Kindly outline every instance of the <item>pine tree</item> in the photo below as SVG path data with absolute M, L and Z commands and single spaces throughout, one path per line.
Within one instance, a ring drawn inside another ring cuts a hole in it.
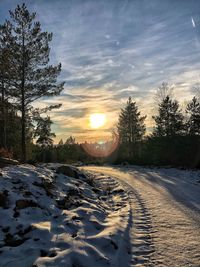
M 141 116 L 137 106 L 136 104 L 137 103 L 132 101 L 131 97 L 130 96 L 125 107 L 121 109 L 121 113 L 120 113 L 117 127 L 118 129 L 119 142 L 120 142 L 122 148 L 124 148 L 125 154 L 128 154 L 129 159 L 132 159 L 134 153 L 133 152 L 133 146 L 136 148 L 135 144 L 141 141 L 145 133 L 146 128 L 144 122 L 146 116 Z
M 183 133 L 184 129 L 183 116 L 180 109 L 179 110 L 179 105 L 177 101 L 175 99 L 174 101 L 168 96 L 166 96 L 159 105 L 159 109 L 158 113 L 160 113 L 156 116 L 152 116 L 155 121 L 156 125 L 154 129 L 153 134 L 155 136 L 161 137 L 165 136 L 169 137 L 170 136 L 180 135 Z
M 60 73 L 61 69 L 61 64 L 56 66 L 48 65 L 50 48 L 49 47 L 49 43 L 52 39 L 52 33 L 42 32 L 40 22 L 35 22 L 36 13 L 30 13 L 25 4 L 17 6 L 14 12 L 10 11 L 10 21 L 7 21 L 1 28 L 4 34 L 8 49 L 9 57 L 13 63 L 9 70 L 10 86 L 12 86 L 12 95 L 16 101 L 21 114 L 21 132 L 22 160 L 26 162 L 26 134 L 28 113 L 31 108 L 32 102 L 42 97 L 58 95 L 63 89 L 64 83 L 57 83 L 57 77 Z
M 189 118 L 187 122 L 188 133 L 191 135 L 200 135 L 200 103 L 196 97 L 192 97 L 194 98 L 188 104 L 186 108 L 186 113 L 190 114 L 189 115 Z
M 145 133 L 146 128 L 144 124 L 144 119 L 145 121 L 146 116 L 140 116 L 140 113 L 136 104 L 137 103 L 132 101 L 131 97 L 129 97 L 126 107 L 121 109 L 121 114 L 119 115 L 118 128 L 118 132 L 121 144 L 122 143 L 134 143 L 142 140 L 143 137 Z
M 35 138 L 38 137 L 36 141 L 36 143 L 42 147 L 42 148 L 46 148 L 46 147 L 54 145 L 53 144 L 53 139 L 51 139 L 57 136 L 55 134 L 51 132 L 51 127 L 52 121 L 51 121 L 49 116 L 45 117 L 47 118 L 41 118 L 43 117 L 38 118 L 37 125 L 34 135 Z

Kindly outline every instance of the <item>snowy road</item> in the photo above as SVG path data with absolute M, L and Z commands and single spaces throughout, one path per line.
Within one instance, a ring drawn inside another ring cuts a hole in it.
M 198 181 L 197 172 L 184 171 L 173 169 L 148 169 L 137 167 L 126 168 L 114 167 L 99 167 L 89 166 L 84 168 L 86 170 L 99 173 L 119 179 L 125 188 L 129 197 L 129 201 L 132 211 L 132 227 L 130 227 L 130 240 L 132 247 L 132 264 L 129 266 L 146 266 L 185 267 L 187 266 L 200 267 L 200 183 L 196 182 Z

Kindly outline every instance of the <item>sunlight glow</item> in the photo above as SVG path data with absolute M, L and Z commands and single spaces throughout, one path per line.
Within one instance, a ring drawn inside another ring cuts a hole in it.
M 90 127 L 94 129 L 96 129 L 102 127 L 106 122 L 106 118 L 105 114 L 99 113 L 93 113 L 95 114 L 91 114 L 89 119 L 90 123 Z
M 112 139 L 105 141 L 101 140 L 97 142 L 94 143 L 90 143 L 86 142 L 81 144 L 82 147 L 88 155 L 93 156 L 91 157 L 104 158 L 109 156 L 118 148 L 119 140 L 118 135 L 114 134 L 113 133 Z

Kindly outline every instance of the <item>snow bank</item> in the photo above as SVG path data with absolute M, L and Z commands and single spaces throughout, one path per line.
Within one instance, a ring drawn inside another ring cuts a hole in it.
M 57 171 L 58 166 L 52 165 L 39 167 L 35 167 L 30 165 L 8 167 L 0 170 L 0 267 L 12 267 L 17 266 L 24 267 L 63 266 L 67 267 L 114 266 L 127 266 L 130 259 L 130 250 L 128 240 L 128 221 L 130 210 L 127 195 L 119 183 L 113 179 L 105 179 L 99 176 L 97 180 L 91 175 L 83 175 L 72 168 L 71 177 L 67 176 L 63 170 Z

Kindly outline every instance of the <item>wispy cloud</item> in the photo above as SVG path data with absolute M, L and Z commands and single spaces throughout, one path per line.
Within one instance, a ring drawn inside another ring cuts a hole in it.
M 52 112 L 52 118 L 55 122 L 54 126 L 57 133 L 57 139 L 66 137 L 71 134 L 77 136 L 79 140 L 90 138 L 94 135 L 99 136 L 107 136 L 109 131 L 115 126 L 120 109 L 126 102 L 128 96 L 132 96 L 137 102 L 143 114 L 148 114 L 146 121 L 148 128 L 152 128 L 153 122 L 151 116 L 155 112 L 153 95 L 157 87 L 164 81 L 175 84 L 175 94 L 182 102 L 191 97 L 193 85 L 199 82 L 200 56 L 199 27 L 200 1 L 190 0 L 175 1 L 171 0 L 163 1 L 156 0 L 116 1 L 68 0 L 48 1 L 42 0 L 38 1 L 30 0 L 0 0 L 0 21 L 5 20 L 8 9 L 13 9 L 18 2 L 25 2 L 32 9 L 36 11 L 44 29 L 54 33 L 51 54 L 51 63 L 61 62 L 63 71 L 60 79 L 66 82 L 65 89 L 61 96 L 41 101 L 36 105 L 44 105 L 50 103 L 63 103 L 61 109 Z M 108 124 L 99 131 L 91 131 L 88 127 L 88 119 L 90 112 L 106 112 Z
M 196 26 L 195 22 L 194 21 L 193 17 L 191 17 L 191 20 L 193 28 L 197 27 Z

